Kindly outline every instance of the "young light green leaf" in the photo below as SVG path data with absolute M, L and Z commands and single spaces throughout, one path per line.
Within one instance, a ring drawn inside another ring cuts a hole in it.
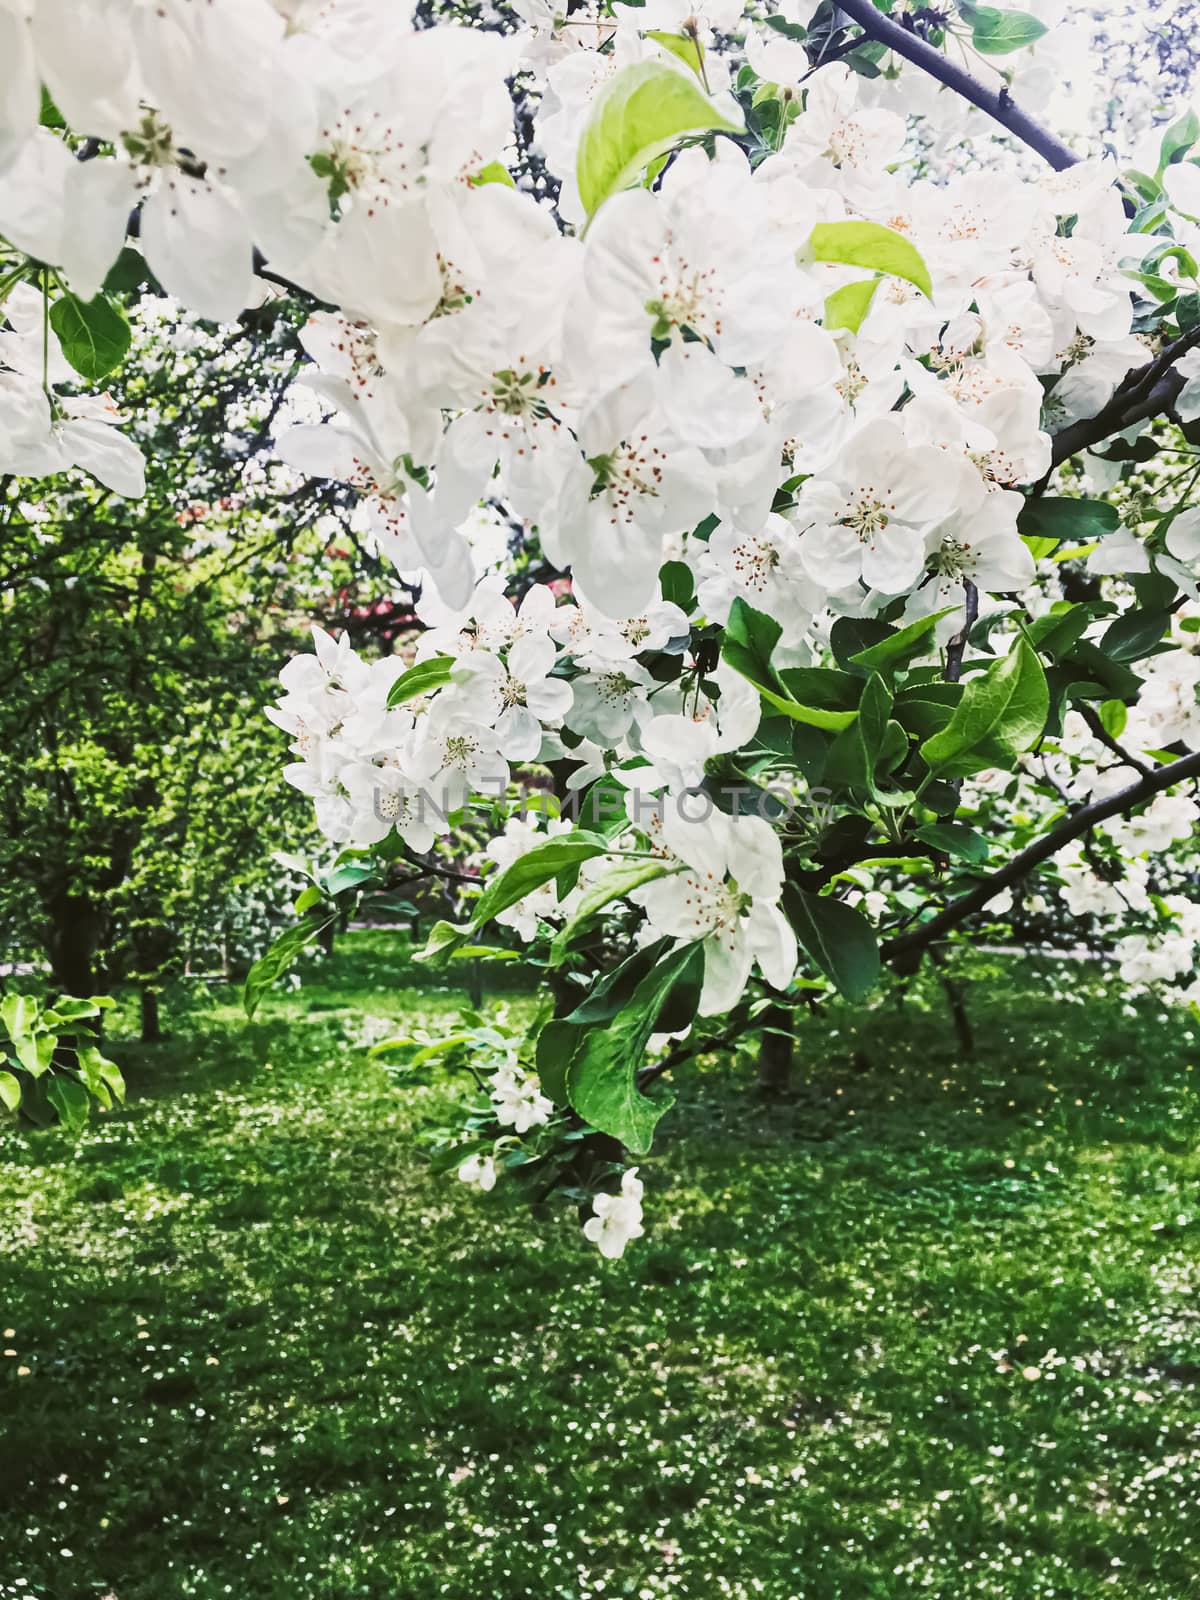
M 857 281 L 843 286 L 826 297 L 823 316 L 823 325 L 829 331 L 844 329 L 857 333 L 870 308 L 881 278 L 875 278 Z
M 965 0 L 959 0 L 959 10 L 972 29 L 972 42 L 976 50 L 983 54 L 997 55 L 1006 54 L 1034 43 L 1047 33 L 1046 25 L 1033 15 L 1019 11 L 972 4 Z
M 50 1067 L 58 1042 L 57 1035 L 48 1033 L 40 1033 L 36 1035 L 28 1035 L 21 1039 L 13 1041 L 13 1048 L 19 1062 L 32 1077 L 40 1077 Z
M 455 924 L 441 919 L 432 928 L 424 947 L 413 955 L 413 960 L 436 967 L 444 965 L 470 938 L 471 924 Z
M 814 260 L 860 267 L 899 277 L 913 284 L 928 296 L 932 291 L 931 279 L 924 260 L 913 244 L 904 236 L 877 223 L 861 221 L 819 223 L 810 235 L 808 257 Z
M 49 318 L 67 360 L 88 382 L 96 382 L 104 378 L 120 364 L 130 346 L 131 330 L 123 309 L 113 300 L 102 294 L 88 302 L 69 292 L 57 299 L 50 308 Z
M 966 682 L 961 700 L 947 726 L 922 743 L 919 751 L 932 771 L 945 778 L 963 777 L 991 767 L 1013 770 L 1020 754 L 1032 747 L 1043 732 L 1049 709 L 1049 695 L 1045 674 L 1037 654 L 1023 637 L 1009 654 Z
M 515 182 L 507 168 L 498 160 L 486 164 L 468 178 L 468 182 L 472 188 L 495 184 L 510 188 L 515 188 Z
M 10 1072 L 6 1070 L 0 1070 L 0 1099 L 8 1111 L 15 1113 L 20 1105 L 21 1097 L 21 1088 L 19 1080 Z
M 421 662 L 406 670 L 393 684 L 388 695 L 388 706 L 393 707 L 442 687 L 450 682 L 451 671 L 457 661 L 454 657 L 438 655 Z
M 30 996 L 18 994 L 8 994 L 0 1005 L 0 1020 L 3 1024 L 8 1037 L 14 1041 L 26 1035 L 32 1026 L 38 1014 L 39 1006 L 37 1000 Z
M 1102 724 L 1111 738 L 1119 739 L 1124 731 L 1128 717 L 1128 708 L 1124 701 L 1116 699 L 1107 699 L 1101 705 L 1098 713 Z
M 704 50 L 698 37 L 693 33 L 677 32 L 673 33 L 662 30 L 650 30 L 645 33 L 645 37 L 652 40 L 680 60 L 699 77 L 703 74 Z
M 737 109 L 718 106 L 695 81 L 663 62 L 648 61 L 631 65 L 617 72 L 595 101 L 578 146 L 576 174 L 580 196 L 589 220 L 609 196 L 635 183 L 642 169 L 685 137 L 715 131 L 741 133 L 745 125 L 730 114 Z

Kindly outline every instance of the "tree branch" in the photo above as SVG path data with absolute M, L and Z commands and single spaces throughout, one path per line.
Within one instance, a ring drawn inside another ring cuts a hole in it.
M 1153 360 L 1127 374 L 1108 402 L 1094 417 L 1081 419 L 1060 430 L 1052 437 L 1052 465 L 1057 465 L 1071 456 L 1094 445 L 1140 421 L 1169 412 L 1183 385 L 1183 380 L 1174 369 L 1175 362 L 1200 343 L 1199 324 L 1167 345 Z
M 979 605 L 979 593 L 977 588 L 969 579 L 964 579 L 965 603 L 965 614 L 962 628 L 950 641 L 948 645 L 944 677 L 946 682 L 956 682 L 960 680 L 965 649 L 970 631 L 978 617 Z
M 1080 702 L 1077 708 L 1094 737 L 1124 764 L 1136 771 L 1143 777 L 1149 776 L 1155 770 L 1125 750 L 1117 740 L 1109 733 L 1096 711 L 1085 702 Z
M 1142 802 L 1190 778 L 1200 776 L 1200 753 L 1194 753 L 1152 771 L 1135 783 L 1101 801 L 1090 803 L 1064 820 L 967 893 L 957 898 L 930 920 L 885 943 L 880 951 L 884 960 L 900 963 L 900 970 L 905 970 L 910 961 L 915 965 L 926 948 L 980 910 L 1002 890 L 1013 885 L 1074 840 L 1109 818 L 1124 814 Z
M 866 35 L 884 44 L 896 54 L 911 62 L 985 112 L 1016 138 L 1034 150 L 1056 170 L 1062 170 L 1077 163 L 1081 158 L 1056 136 L 1019 107 L 1009 93 L 1006 85 L 995 91 L 965 69 L 952 62 L 939 50 L 878 11 L 871 0 L 839 0 L 839 9 L 861 27 Z

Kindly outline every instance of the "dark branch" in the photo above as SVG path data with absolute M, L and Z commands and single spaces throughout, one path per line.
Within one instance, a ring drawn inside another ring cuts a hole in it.
M 1095 416 L 1071 423 L 1052 437 L 1052 464 L 1057 465 L 1078 452 L 1090 448 L 1140 421 L 1168 413 L 1183 386 L 1183 380 L 1174 369 L 1175 362 L 1200 343 L 1200 324 L 1169 344 L 1151 361 L 1127 374 L 1109 401 Z
M 1016 138 L 1034 150 L 1056 170 L 1063 170 L 1082 159 L 1056 136 L 1021 109 L 1012 98 L 1006 85 L 995 91 L 965 69 L 950 61 L 942 52 L 878 11 L 871 0 L 839 0 L 839 9 L 861 27 L 868 36 L 884 44 L 896 54 L 911 62 L 985 112 Z
M 965 601 L 965 615 L 962 630 L 951 639 L 947 649 L 946 667 L 944 677 L 947 682 L 956 682 L 960 680 L 965 649 L 970 631 L 978 617 L 979 605 L 979 593 L 977 587 L 968 580 L 964 579 Z
M 1100 717 L 1093 708 L 1085 703 L 1080 703 L 1077 707 L 1093 736 L 1121 761 L 1144 777 L 1149 776 L 1155 770 L 1125 750 L 1115 738 L 1106 729 Z
M 1144 778 L 1101 801 L 1093 802 L 1072 814 L 967 893 L 957 898 L 930 920 L 886 942 L 880 951 L 885 960 L 898 963 L 901 971 L 918 962 L 924 950 L 987 905 L 1002 890 L 1012 886 L 1067 845 L 1106 820 L 1127 813 L 1141 803 L 1190 778 L 1200 777 L 1200 753 L 1193 753 L 1148 773 Z

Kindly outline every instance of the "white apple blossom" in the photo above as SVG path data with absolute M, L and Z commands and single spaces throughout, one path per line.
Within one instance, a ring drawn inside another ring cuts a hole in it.
M 619 1192 L 615 1195 L 597 1193 L 593 1202 L 594 1215 L 583 1224 L 584 1237 L 596 1246 L 605 1258 L 614 1260 L 622 1258 L 628 1243 L 644 1234 L 642 1199 L 645 1187 L 637 1175 L 638 1170 L 635 1166 L 624 1171 Z

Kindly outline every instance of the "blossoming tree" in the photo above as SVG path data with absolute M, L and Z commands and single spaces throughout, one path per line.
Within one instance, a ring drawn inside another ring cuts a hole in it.
M 251 974 L 248 1007 L 349 898 L 445 866 L 445 844 L 481 806 L 495 831 L 460 921 L 436 927 L 424 956 L 435 963 L 476 955 L 504 923 L 546 973 L 549 1004 L 523 1039 L 482 1024 L 456 1037 L 489 1095 L 447 1154 L 462 1178 L 488 1190 L 505 1170 L 590 1204 L 585 1234 L 610 1256 L 641 1231 L 641 1183 L 626 1157 L 646 1152 L 670 1098 L 660 1080 L 685 1057 L 756 1031 L 786 1044 L 795 1010 L 827 988 L 863 1002 L 886 964 L 907 972 L 979 916 L 1038 915 L 1052 902 L 1113 929 L 1122 977 L 1189 1001 L 1200 914 L 1186 892 L 1200 733 L 1192 418 L 1200 417 L 1199 120 L 1189 111 L 1162 130 L 1149 171 L 1070 145 L 1033 114 L 1070 63 L 1050 11 L 789 0 L 777 12 L 718 0 L 568 6 L 516 0 L 488 26 L 411 20 L 386 0 L 102 0 L 0 0 L 0 228 L 8 328 L 0 337 L 0 466 L 23 475 L 81 469 L 124 497 L 142 488 L 137 417 L 125 429 L 95 390 L 128 346 L 129 263 L 201 318 L 244 321 L 272 294 L 307 298 L 306 367 L 278 424 L 277 453 L 298 476 L 344 484 L 357 531 L 420 593 L 416 659 L 363 660 L 342 635 L 287 665 L 276 720 L 293 741 L 290 774 L 342 856 L 300 897 L 298 922 Z

